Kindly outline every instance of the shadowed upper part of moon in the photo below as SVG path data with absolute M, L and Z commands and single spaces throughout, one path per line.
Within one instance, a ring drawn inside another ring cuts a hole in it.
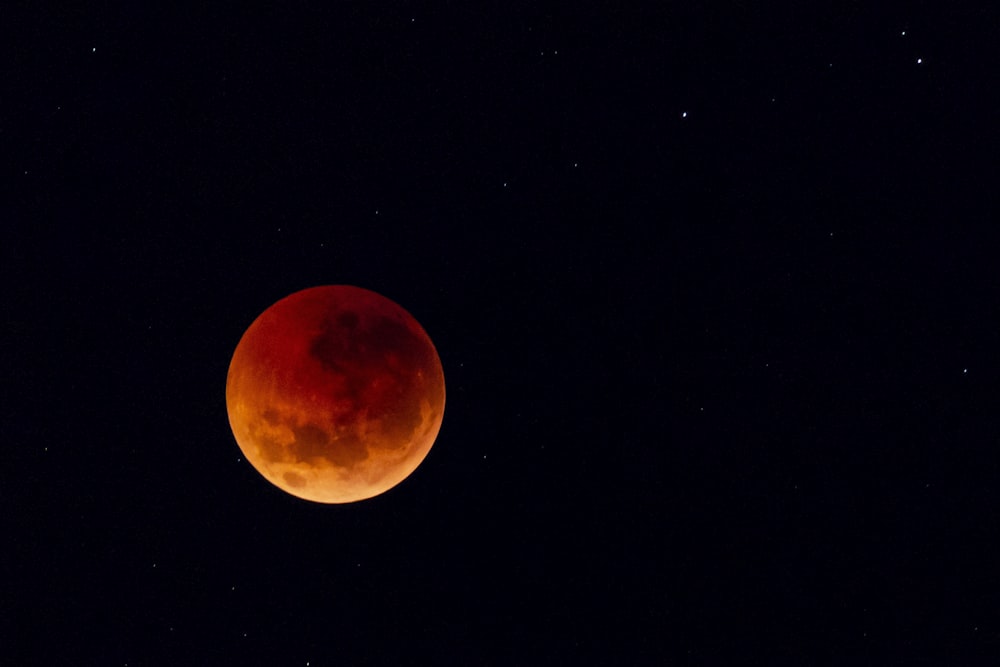
M 428 380 L 434 376 L 434 364 L 438 362 L 423 333 L 413 328 L 400 318 L 382 314 L 370 314 L 363 317 L 352 311 L 335 312 L 324 318 L 319 331 L 312 340 L 308 350 L 325 371 L 341 380 L 331 384 L 341 390 L 334 396 L 341 404 L 364 410 L 368 419 L 380 419 L 384 433 L 392 437 L 380 442 L 387 444 L 410 436 L 422 420 L 420 401 L 428 390 L 435 390 Z

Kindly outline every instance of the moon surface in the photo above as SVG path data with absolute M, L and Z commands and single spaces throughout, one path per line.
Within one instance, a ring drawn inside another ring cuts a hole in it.
M 336 285 L 308 288 L 287 296 L 263 312 L 249 327 L 236 347 L 228 372 L 226 394 L 228 416 L 235 439 L 248 461 L 271 483 L 296 497 L 322 503 L 346 503 L 373 497 L 393 487 L 410 475 L 426 457 L 441 428 L 445 399 L 444 371 L 431 339 L 416 320 L 400 306 L 375 292 L 352 286 Z

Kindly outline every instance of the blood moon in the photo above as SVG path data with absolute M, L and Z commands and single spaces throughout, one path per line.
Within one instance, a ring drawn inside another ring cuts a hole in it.
M 372 291 L 345 285 L 312 287 L 289 295 L 268 308 L 252 323 L 237 345 L 228 372 L 226 394 L 229 421 L 236 440 L 248 461 L 271 483 L 297 497 L 321 503 L 346 503 L 373 497 L 397 485 L 417 468 L 434 444 L 442 422 L 445 399 L 444 377 L 441 362 L 431 339 L 415 319 L 396 303 Z

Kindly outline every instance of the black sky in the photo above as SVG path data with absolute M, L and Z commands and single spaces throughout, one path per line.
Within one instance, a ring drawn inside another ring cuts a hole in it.
M 58 8 L 41 3 L 4 21 L 18 30 L 0 66 L 0 262 L 4 548 L 0 561 L 0 645 L 13 664 L 522 665 L 834 665 L 989 664 L 1000 652 L 998 541 L 997 231 L 996 12 L 991 8 L 911 2 L 905 9 L 849 3 L 706 3 L 392 3 L 289 3 L 264 10 L 239 4 Z M 448 400 L 440 438 L 416 474 L 382 497 L 344 507 L 308 504 L 272 488 L 243 459 L 228 427 L 224 390 L 229 359 L 244 330 L 262 310 L 293 291 L 320 284 L 353 284 L 380 292 L 410 310 L 432 337 L 444 363 Z

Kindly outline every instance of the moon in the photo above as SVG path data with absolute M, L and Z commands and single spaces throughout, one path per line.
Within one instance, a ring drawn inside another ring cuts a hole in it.
M 243 455 L 266 480 L 293 496 L 320 503 L 349 503 L 380 495 L 408 477 L 426 457 L 439 433 L 444 413 L 445 388 L 442 364 L 432 341 L 416 319 L 396 303 L 372 291 L 348 285 L 328 285 L 306 289 L 287 296 L 264 311 L 248 328 L 235 349 L 227 375 L 226 400 L 230 426 Z

